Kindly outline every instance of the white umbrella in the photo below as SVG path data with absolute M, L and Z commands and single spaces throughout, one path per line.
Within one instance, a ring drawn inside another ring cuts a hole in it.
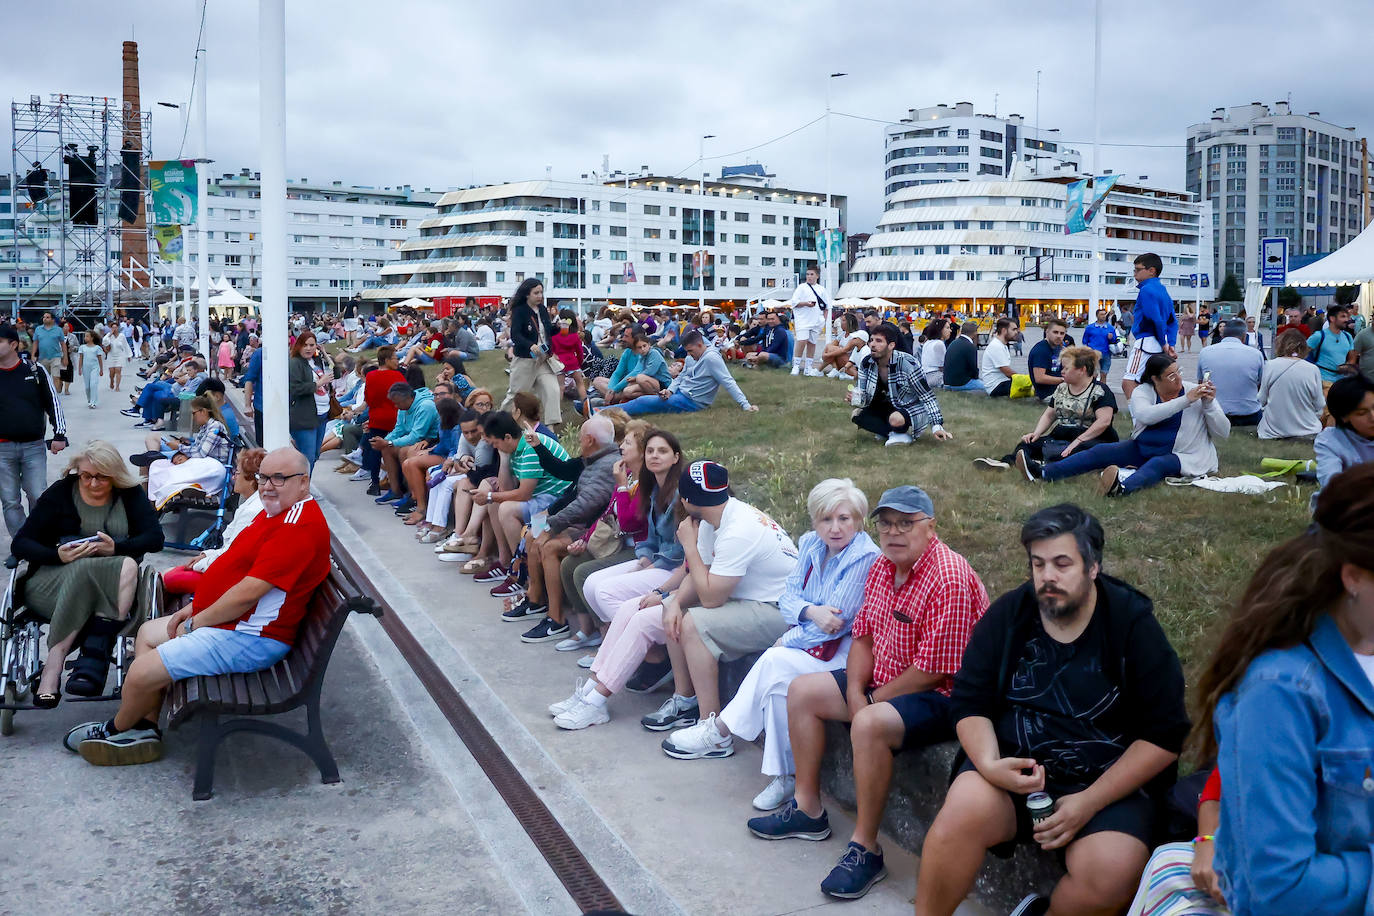
M 867 304 L 866 300 L 855 297 L 844 297 L 835 301 L 834 305 L 843 308 L 856 308 L 865 307 Z
M 865 303 L 866 307 L 878 309 L 899 309 L 900 307 L 895 303 L 880 297 L 869 298 Z

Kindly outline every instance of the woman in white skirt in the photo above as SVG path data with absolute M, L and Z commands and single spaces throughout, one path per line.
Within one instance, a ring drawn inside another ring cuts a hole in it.
M 733 754 L 733 735 L 750 741 L 765 733 L 762 773 L 772 779 L 753 801 L 754 808 L 767 811 L 777 808 L 793 797 L 795 768 L 788 731 L 787 696 L 790 681 L 803 674 L 842 669 L 847 661 L 850 625 L 862 604 L 866 577 L 880 550 L 863 528 L 869 505 L 865 494 L 848 479 L 829 479 L 819 482 L 808 495 L 807 506 L 814 529 L 800 538 L 798 561 L 778 605 L 790 628 L 752 667 L 735 696 L 718 717 L 712 715 L 696 725 L 675 732 L 662 743 L 665 753 L 679 759 L 722 757 Z
M 108 371 L 108 381 L 109 389 L 113 391 L 119 391 L 122 379 L 122 370 L 133 357 L 127 340 L 117 327 L 112 326 L 108 328 L 101 342 L 105 350 L 105 367 Z

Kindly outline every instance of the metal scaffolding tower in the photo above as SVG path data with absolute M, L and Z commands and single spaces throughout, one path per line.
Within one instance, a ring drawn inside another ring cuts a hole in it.
M 120 266 L 124 239 L 131 233 L 143 235 L 147 243 L 142 250 L 152 250 L 151 225 L 136 227 L 122 222 L 119 211 L 122 139 L 125 135 L 125 105 L 115 98 L 53 94 L 46 103 L 37 94 L 11 104 L 12 147 L 11 182 L 14 221 L 6 267 L 22 272 L 25 250 L 37 252 L 42 275 L 35 286 L 14 285 L 13 314 L 29 302 L 70 312 L 79 311 L 109 316 L 124 300 L 148 301 L 156 284 L 149 265 Z M 146 214 L 151 202 L 147 179 L 151 145 L 151 113 L 142 112 L 138 176 L 139 207 Z M 93 207 L 82 207 L 84 214 L 76 213 L 73 185 L 91 181 L 83 165 L 71 163 L 74 156 L 94 166 Z M 82 224 L 72 218 L 85 215 L 94 223 Z

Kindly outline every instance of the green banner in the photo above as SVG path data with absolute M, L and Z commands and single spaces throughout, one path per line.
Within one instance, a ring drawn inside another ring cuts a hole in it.
M 158 246 L 159 255 L 164 262 L 176 262 L 182 259 L 184 248 L 184 237 L 181 225 L 159 225 L 154 228 L 154 237 Z
M 153 223 L 160 225 L 183 225 L 196 223 L 197 177 L 195 160 L 166 160 L 150 162 L 150 182 L 152 194 Z

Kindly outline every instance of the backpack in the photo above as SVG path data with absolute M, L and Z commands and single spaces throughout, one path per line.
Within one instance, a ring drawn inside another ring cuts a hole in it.
M 1318 333 L 1319 339 L 1315 348 L 1309 351 L 1305 360 L 1315 365 L 1319 365 L 1319 361 L 1320 353 L 1328 332 L 1327 328 L 1323 327 Z M 1346 331 L 1341 331 L 1339 335 L 1346 335 L 1350 333 Z

